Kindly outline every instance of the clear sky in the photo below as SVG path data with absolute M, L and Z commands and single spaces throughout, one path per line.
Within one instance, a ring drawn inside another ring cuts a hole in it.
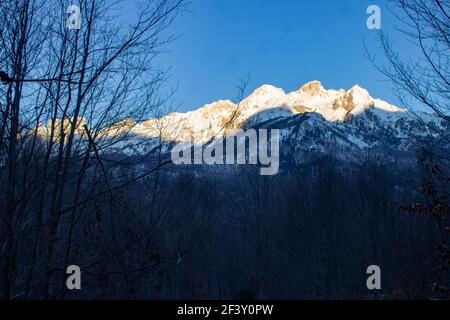
M 207 103 L 220 99 L 234 99 L 236 95 L 236 85 L 250 73 L 249 93 L 263 84 L 272 84 L 288 91 L 296 90 L 303 84 L 312 80 L 320 80 L 325 88 L 337 89 L 342 88 L 347 89 L 357 84 L 367 89 L 375 97 L 382 98 L 391 103 L 395 102 L 389 83 L 382 81 L 383 77 L 364 56 L 363 39 L 375 54 L 381 55 L 373 39 L 377 31 L 366 28 L 367 8 L 370 4 L 380 5 L 382 12 L 382 29 L 389 31 L 395 22 L 385 0 L 368 1 L 364 0 L 192 0 L 188 7 L 189 11 L 180 15 L 168 31 L 180 37 L 176 41 L 164 47 L 168 51 L 160 59 L 163 67 L 171 67 L 171 77 L 169 85 L 178 88 L 173 100 L 179 111 L 193 110 Z M 393 37 L 399 44 L 401 39 Z

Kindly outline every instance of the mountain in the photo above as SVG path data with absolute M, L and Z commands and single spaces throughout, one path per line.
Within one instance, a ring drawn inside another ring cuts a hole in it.
M 282 153 L 293 157 L 296 162 L 303 161 L 312 153 L 319 153 L 352 159 L 352 151 L 358 151 L 357 155 L 353 152 L 354 158 L 361 158 L 361 153 L 373 155 L 377 154 L 398 156 L 405 152 L 413 152 L 422 141 L 431 146 L 434 142 L 442 144 L 442 138 L 448 131 L 448 125 L 432 115 L 424 112 L 412 113 L 371 96 L 368 91 L 356 85 L 348 90 L 325 90 L 319 81 L 311 81 L 295 91 L 287 93 L 282 89 L 269 85 L 263 85 L 239 103 L 235 104 L 229 100 L 222 100 L 208 104 L 196 110 L 185 113 L 171 113 L 158 119 L 152 119 L 136 124 L 122 141 L 112 147 L 114 153 L 124 153 L 131 156 L 148 154 L 163 142 L 163 151 L 169 151 L 174 142 L 189 141 L 200 143 L 223 136 L 225 132 L 224 127 L 227 126 L 227 134 L 231 134 L 240 128 L 275 128 L 280 129 Z M 443 147 L 448 148 L 448 142 Z

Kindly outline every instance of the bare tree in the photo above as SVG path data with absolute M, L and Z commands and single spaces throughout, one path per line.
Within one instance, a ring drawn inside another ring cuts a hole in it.
M 394 85 L 399 102 L 405 107 L 415 113 L 414 105 L 431 112 L 441 119 L 446 128 L 450 123 L 450 0 L 391 0 L 395 7 L 392 11 L 401 24 L 397 29 L 404 36 L 417 48 L 418 57 L 414 60 L 405 58 L 395 47 L 386 33 L 381 31 L 378 34 L 378 39 L 384 54 L 386 63 L 382 65 L 376 64 L 375 57 L 367 54 L 378 70 L 382 72 Z M 448 130 L 435 129 L 418 116 L 419 119 L 423 121 L 437 134 L 444 143 L 444 148 L 437 148 L 422 142 L 418 157 L 418 163 L 422 169 L 424 175 L 421 188 L 422 201 L 409 205 L 402 205 L 402 209 L 412 213 L 419 213 L 431 219 L 435 223 L 437 232 L 437 248 L 436 257 L 441 262 L 439 267 L 440 275 L 432 287 L 439 296 L 449 296 L 448 282 L 450 269 L 449 260 L 450 255 L 449 244 L 449 196 L 448 192 L 449 170 L 448 145 L 449 139 Z
M 66 2 L 62 0 L 52 4 L 42 0 L 5 1 L 0 4 L 1 77 L 0 94 L 0 164 L 2 168 L 1 181 L 6 188 L 1 190 L 1 267 L 0 296 L 5 299 L 29 295 L 37 283 L 34 278 L 41 277 L 37 296 L 48 298 L 56 297 L 59 286 L 54 286 L 51 281 L 57 269 L 55 262 L 70 252 L 71 244 L 61 241 L 63 230 L 72 230 L 80 214 L 87 210 L 86 204 L 107 192 L 113 201 L 121 205 L 114 191 L 120 188 L 115 183 L 115 179 L 103 164 L 101 151 L 123 140 L 137 122 L 148 116 L 150 111 L 165 104 L 159 90 L 166 79 L 166 73 L 154 62 L 163 45 L 173 39 L 164 32 L 183 7 L 183 0 L 163 0 L 144 2 L 138 5 L 136 22 L 128 26 L 117 12 L 124 1 L 79 0 L 82 25 L 78 31 L 65 28 Z M 89 179 L 89 173 L 94 172 L 100 167 L 105 188 L 94 197 L 88 191 L 95 190 L 96 180 Z M 140 178 L 131 176 L 128 182 L 120 181 L 122 187 Z M 19 266 L 17 258 L 25 254 L 27 258 Z M 25 241 L 31 241 L 31 250 L 24 246 Z M 34 235 L 23 239 L 24 232 Z M 16 276 L 19 267 L 23 276 Z
M 391 0 L 395 7 L 392 11 L 400 23 L 397 30 L 407 38 L 417 49 L 418 57 L 414 60 L 406 58 L 404 53 L 397 50 L 386 32 L 380 31 L 377 36 L 386 59 L 386 64 L 379 64 L 375 62 L 375 57 L 369 53 L 368 55 L 375 65 L 395 86 L 399 100 L 406 108 L 411 109 L 411 101 L 415 102 L 420 106 L 430 110 L 446 121 L 450 121 L 449 111 L 450 107 L 448 103 L 450 95 L 449 89 L 450 81 L 450 1 L 446 0 L 434 0 L 430 1 L 420 0 Z

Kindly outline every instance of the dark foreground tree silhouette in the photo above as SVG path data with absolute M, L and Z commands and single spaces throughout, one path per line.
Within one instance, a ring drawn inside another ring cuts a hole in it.
M 405 211 L 412 214 L 420 214 L 432 220 L 435 224 L 435 228 L 438 235 L 435 255 L 438 261 L 435 280 L 432 286 L 432 289 L 437 298 L 450 298 L 450 287 L 449 283 L 450 277 L 450 178 L 448 175 L 448 169 L 449 165 L 447 160 L 437 157 L 426 149 L 423 149 L 417 161 L 422 170 L 422 185 L 420 190 L 424 199 L 420 202 L 410 205 L 403 205 L 399 207 Z
M 394 86 L 396 95 L 400 104 L 415 114 L 416 107 L 428 110 L 440 118 L 447 128 L 450 122 L 450 0 L 391 0 L 394 7 L 392 12 L 398 19 L 400 25 L 396 29 L 407 38 L 417 48 L 418 58 L 414 60 L 405 57 L 406 53 L 397 51 L 386 32 L 380 31 L 378 35 L 378 40 L 384 53 L 386 63 L 380 65 L 375 60 L 375 56 L 366 53 L 377 69 L 389 79 Z M 421 214 L 433 220 L 436 224 L 437 236 L 437 246 L 435 256 L 439 260 L 439 265 L 436 269 L 436 280 L 432 286 L 436 296 L 442 298 L 450 298 L 450 209 L 449 205 L 450 161 L 448 153 L 448 148 L 443 150 L 423 143 L 418 148 L 418 158 L 417 162 L 422 171 L 423 176 L 422 185 L 420 191 L 423 197 L 423 201 L 410 205 L 402 205 L 401 209 L 411 213 Z M 444 145 L 448 146 L 450 141 L 449 132 L 445 130 L 439 132 L 416 114 L 431 130 L 439 136 Z
M 59 279 L 65 274 L 61 262 L 73 259 L 72 230 L 80 225 L 80 218 L 88 212 L 87 202 L 91 205 L 97 200 L 82 202 L 92 194 L 101 194 L 103 183 L 95 179 L 97 168 L 103 164 L 95 154 L 125 138 L 132 126 L 121 126 L 119 135 L 114 124 L 133 119 L 135 123 L 166 102 L 160 91 L 167 74 L 153 61 L 163 46 L 174 38 L 164 32 L 184 5 L 184 0 L 144 1 L 137 6 L 136 19 L 128 25 L 116 14 L 119 7 L 130 3 L 105 0 L 78 0 L 83 23 L 80 30 L 68 30 L 65 25 L 67 2 L 62 0 L 53 1 L 39 0 L 2 0 L 0 4 L 0 99 L 0 257 L 0 299 L 28 298 L 55 298 L 61 296 Z M 123 213 L 132 214 L 112 193 L 110 206 L 122 206 Z M 83 129 L 85 123 L 89 126 L 90 138 Z M 128 181 L 134 181 L 135 175 L 130 174 Z M 120 261 L 119 253 L 114 253 Z M 121 184 L 128 183 L 122 179 Z
M 429 1 L 419 0 L 390 0 L 395 6 L 391 12 L 398 18 L 399 24 L 396 29 L 409 40 L 417 49 L 418 57 L 415 59 L 409 58 L 407 52 L 398 52 L 387 33 L 381 30 L 378 33 L 378 39 L 385 56 L 386 64 L 378 64 L 375 60 L 375 56 L 367 53 L 374 64 L 394 85 L 399 102 L 406 108 L 411 109 L 412 104 L 429 110 L 446 121 L 450 121 L 450 89 L 450 0 L 433 0 Z

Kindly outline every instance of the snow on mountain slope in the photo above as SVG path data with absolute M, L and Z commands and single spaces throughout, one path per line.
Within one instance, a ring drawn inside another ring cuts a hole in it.
M 297 149 L 325 151 L 330 149 L 350 147 L 359 149 L 379 147 L 384 144 L 391 144 L 393 148 L 408 149 L 413 143 L 412 137 L 436 136 L 436 132 L 444 130 L 445 125 L 431 115 L 421 114 L 420 119 L 405 110 L 378 99 L 372 98 L 368 91 L 356 85 L 347 91 L 343 90 L 326 90 L 319 81 L 311 81 L 295 91 L 287 93 L 282 89 L 269 85 L 263 85 L 238 104 L 225 99 L 204 106 L 196 110 L 185 113 L 172 113 L 158 119 L 150 119 L 138 124 L 132 129 L 128 138 L 116 145 L 113 150 L 131 154 L 140 154 L 147 153 L 158 144 L 160 139 L 168 142 L 192 140 L 201 143 L 235 132 L 237 129 L 262 126 L 269 128 L 280 128 L 282 140 L 287 141 Z
M 296 91 L 287 93 L 282 89 L 269 85 L 263 85 L 237 105 L 228 100 L 221 100 L 204 106 L 196 110 L 185 113 L 172 113 L 158 120 L 151 119 L 136 127 L 133 132 L 140 135 L 155 137 L 157 133 L 152 128 L 158 123 L 176 126 L 171 140 L 182 140 L 191 139 L 196 132 L 201 136 L 195 140 L 207 140 L 221 132 L 225 124 L 234 118 L 232 128 L 237 129 L 248 119 L 257 114 L 275 108 L 285 108 L 284 112 L 279 110 L 266 115 L 272 118 L 307 112 L 316 112 L 322 115 L 326 120 L 335 122 L 344 121 L 349 117 L 359 114 L 370 108 L 380 109 L 390 112 L 404 112 L 404 110 L 377 99 L 373 99 L 366 90 L 356 86 L 347 91 L 343 90 L 325 90 L 319 81 L 313 81 L 306 84 Z

